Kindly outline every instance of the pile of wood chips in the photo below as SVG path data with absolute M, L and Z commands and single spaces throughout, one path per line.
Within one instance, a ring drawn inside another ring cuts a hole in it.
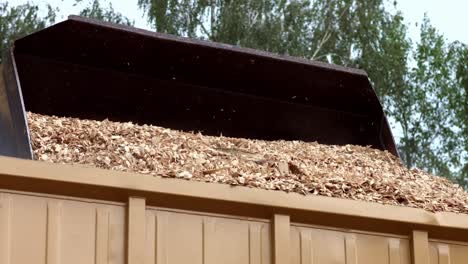
M 81 120 L 72 118 L 61 118 L 28 113 L 28 117 L 35 159 L 56 163 L 77 164 L 121 171 L 129 171 L 158 176 L 208 182 L 212 182 L 266 189 L 343 198 L 426 209 L 433 212 L 442 211 L 468 213 L 468 193 L 445 178 L 434 176 L 417 169 L 408 169 L 402 165 L 400 161 L 390 153 L 361 146 L 334 146 L 296 141 L 268 141 L 206 136 L 167 129 L 161 127 L 104 121 Z

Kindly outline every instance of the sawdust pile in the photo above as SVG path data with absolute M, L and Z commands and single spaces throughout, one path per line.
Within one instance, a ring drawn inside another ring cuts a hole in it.
M 214 137 L 176 131 L 159 127 L 106 121 L 95 121 L 52 117 L 28 113 L 33 148 L 36 159 L 56 163 L 77 164 L 121 171 L 129 171 L 158 176 L 208 182 L 212 182 L 266 189 L 343 198 L 419 208 L 423 208 L 430 211 L 444 211 L 468 213 L 468 194 L 447 179 L 434 176 L 417 169 L 408 170 L 390 153 L 359 146 L 332 146 L 294 141 L 277 141 L 273 142 L 221 137 Z

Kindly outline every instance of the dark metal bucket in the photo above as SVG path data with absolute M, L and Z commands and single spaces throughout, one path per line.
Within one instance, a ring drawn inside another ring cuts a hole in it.
M 28 158 L 32 156 L 25 111 L 43 114 L 101 120 L 107 118 L 114 121 L 130 121 L 141 124 L 150 124 L 187 131 L 199 131 L 205 134 L 271 140 L 292 140 L 315 141 L 324 144 L 344 144 L 367 145 L 390 152 L 398 156 L 393 137 L 381 105 L 365 72 L 323 63 L 283 56 L 221 44 L 176 37 L 79 17 L 71 16 L 68 20 L 27 36 L 15 42 L 9 59 L 3 71 L 5 85 L 0 88 L 0 155 Z

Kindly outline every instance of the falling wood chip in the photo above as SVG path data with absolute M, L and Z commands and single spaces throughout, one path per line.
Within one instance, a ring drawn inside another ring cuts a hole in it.
M 164 177 L 238 185 L 264 189 L 358 200 L 426 209 L 430 211 L 442 211 L 468 213 L 468 193 L 445 178 L 434 176 L 418 169 L 406 169 L 398 158 L 387 152 L 365 147 L 348 145 L 344 146 L 324 145 L 312 142 L 288 141 L 268 141 L 206 136 L 182 132 L 160 127 L 103 121 L 82 120 L 71 118 L 61 118 L 28 113 L 28 118 L 33 149 L 36 159 L 56 163 L 77 164 L 121 171 L 128 171 Z

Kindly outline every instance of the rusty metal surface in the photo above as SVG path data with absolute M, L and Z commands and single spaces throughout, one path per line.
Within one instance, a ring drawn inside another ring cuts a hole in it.
M 248 49 L 244 49 L 222 44 L 186 39 L 72 16 L 68 20 L 16 41 L 14 52 L 26 110 L 44 114 L 96 119 L 105 119 L 151 124 L 189 131 L 200 131 L 206 134 L 273 140 L 277 139 L 315 141 L 325 144 L 346 144 L 369 145 L 398 155 L 386 117 L 365 72 L 307 60 L 275 55 Z
M 33 155 L 29 135 L 20 85 L 17 79 L 17 69 L 13 53 L 9 53 L 7 56 L 5 65 L 0 66 L 0 149 L 0 155 L 22 158 L 32 159 Z

